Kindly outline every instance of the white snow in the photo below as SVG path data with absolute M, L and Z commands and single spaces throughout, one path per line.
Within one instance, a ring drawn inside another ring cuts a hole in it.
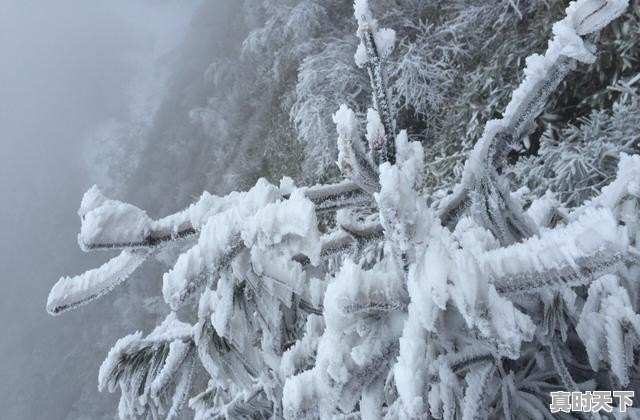
M 414 189 L 419 190 L 423 181 L 425 164 L 424 159 L 425 156 L 423 147 L 421 143 L 416 141 L 409 141 L 407 131 L 402 129 L 395 138 L 396 156 L 396 165 L 400 168 L 407 178 L 411 182 Z M 384 129 L 382 129 L 382 135 L 384 135 Z
M 234 249 L 241 245 L 241 231 L 244 223 L 266 205 L 280 198 L 279 189 L 261 178 L 253 189 L 245 193 L 234 193 L 226 197 L 225 210 L 221 212 L 212 214 L 202 227 L 198 241 L 190 250 L 180 256 L 172 269 L 163 275 L 163 293 L 165 300 L 173 309 L 177 309 L 183 304 L 184 300 L 207 281 L 208 276 L 212 275 L 225 264 L 229 263 L 229 258 Z
M 314 206 L 310 200 L 305 197 L 303 191 L 297 190 L 290 195 L 289 199 L 266 205 L 255 213 L 253 217 L 246 221 L 242 228 L 241 236 L 246 246 L 261 249 L 267 249 L 278 246 L 291 257 L 299 252 L 308 256 L 312 264 L 318 265 L 320 256 L 320 234 L 317 227 L 317 220 Z
M 425 331 L 412 314 L 421 305 L 412 302 L 409 307 L 409 316 L 404 326 L 403 333 L 399 340 L 400 350 L 397 362 L 394 367 L 394 377 L 399 396 L 402 402 L 403 410 L 407 418 L 416 419 L 426 414 L 427 406 L 423 393 L 428 384 L 427 372 L 428 372 L 427 338 Z
M 376 149 L 377 145 L 385 144 L 386 138 L 384 128 L 377 110 L 368 107 L 367 114 L 366 137 L 368 141 L 370 150 Z
M 513 91 L 511 99 L 505 110 L 501 119 L 488 121 L 483 132 L 466 161 L 461 183 L 457 184 L 452 194 L 440 203 L 440 208 L 444 209 L 461 199 L 460 198 L 473 183 L 475 179 L 483 174 L 490 148 L 497 134 L 507 129 L 518 120 L 525 121 L 533 116 L 531 112 L 539 111 L 528 105 L 535 102 L 535 95 L 544 96 L 549 93 L 539 91 L 549 79 L 563 57 L 568 57 L 577 61 L 589 64 L 595 61 L 595 47 L 585 42 L 580 36 L 597 30 L 621 14 L 626 7 L 627 0 L 580 0 L 571 3 L 567 10 L 567 17 L 553 25 L 553 36 L 544 55 L 534 54 L 526 58 L 526 65 L 523 71 L 525 77 L 516 90 Z M 597 13 L 591 13 L 597 9 Z
M 358 130 L 356 117 L 354 112 L 343 103 L 333 116 L 332 118 L 338 133 L 338 165 L 341 171 L 348 176 L 353 170 L 356 158 L 354 148 L 359 143 L 354 141 L 358 135 Z
M 640 155 L 633 155 L 621 154 L 618 169 L 615 180 L 608 185 L 601 189 L 601 193 L 576 211 L 578 214 L 582 209 L 591 207 L 602 206 L 612 209 L 616 206 L 627 196 L 632 196 L 640 199 Z
M 613 275 L 606 275 L 593 283 L 589 289 L 588 298 L 584 304 L 576 330 L 581 340 L 585 344 L 590 365 L 595 371 L 599 370 L 602 361 L 608 361 L 614 374 L 622 386 L 627 386 L 629 381 L 628 370 L 634 365 L 633 358 L 627 361 L 626 354 L 630 354 L 626 348 L 627 340 L 626 335 L 634 334 L 636 341 L 640 330 L 640 315 L 634 312 L 628 292 L 624 287 L 620 286 L 618 277 Z
M 157 326 L 145 339 L 149 341 L 160 342 L 169 342 L 177 340 L 186 341 L 193 338 L 194 333 L 192 325 L 179 320 L 175 312 L 170 312 L 162 323 Z
M 367 25 L 374 24 L 375 20 L 372 15 L 369 6 L 368 0 L 354 0 L 354 15 L 357 21 L 360 28 L 366 27 Z
M 366 50 L 364 43 L 361 42 L 358 46 L 355 54 L 354 55 L 354 60 L 357 66 L 361 68 L 365 66 L 368 62 L 368 58 Z
M 78 237 L 78 241 L 82 249 L 86 249 L 95 244 L 103 244 L 107 245 L 137 242 L 142 242 L 150 232 L 152 221 L 144 211 L 132 205 L 115 200 L 108 199 L 102 195 L 95 185 L 85 193 L 79 211 L 82 221 L 80 233 Z

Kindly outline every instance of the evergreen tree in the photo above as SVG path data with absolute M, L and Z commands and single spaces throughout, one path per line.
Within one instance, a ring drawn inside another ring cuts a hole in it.
M 179 255 L 163 278 L 163 297 L 171 312 L 151 333 L 132 333 L 116 342 L 99 370 L 99 389 L 120 390 L 119 418 L 177 419 L 188 404 L 197 419 L 279 418 L 298 419 L 553 418 L 549 408 L 551 390 L 639 389 L 637 356 L 640 349 L 640 317 L 638 309 L 640 171 L 637 45 L 624 39 L 638 29 L 638 5 L 624 0 L 577 0 L 555 24 L 544 54 L 528 56 L 521 80 L 508 73 L 519 64 L 518 48 L 546 43 L 537 36 L 548 28 L 555 6 L 512 2 L 409 2 L 405 5 L 381 2 L 376 16 L 365 0 L 354 3 L 358 41 L 349 54 L 370 79 L 367 87 L 357 85 L 362 76 L 348 70 L 345 57 L 352 42 L 340 36 L 346 13 L 341 2 L 268 2 L 264 17 L 254 9 L 251 19 L 266 19 L 264 27 L 251 32 L 244 45 L 246 58 L 261 63 L 256 80 L 273 79 L 269 96 L 274 100 L 296 92 L 289 104 L 292 119 L 319 174 L 307 176 L 325 183 L 302 187 L 286 176 L 276 185 L 261 177 L 250 190 L 217 197 L 206 192 L 185 210 L 154 220 L 136 206 L 108 198 L 95 186 L 84 195 L 79 212 L 82 223 L 78 241 L 83 250 L 121 250 L 120 254 L 97 269 L 57 281 L 50 294 L 46 310 L 56 315 L 97 299 L 127 279 L 146 261 L 171 248 Z M 337 132 L 336 152 L 339 174 L 323 173 L 332 155 L 315 155 L 327 137 L 327 118 Z M 243 156 L 254 147 L 268 148 L 275 161 L 287 159 L 279 150 L 293 137 L 233 150 Z M 224 122 L 208 108 L 193 112 L 215 130 L 224 129 Z M 340 89 L 347 89 L 345 102 L 335 112 L 319 115 Z M 507 44 L 514 34 L 506 29 L 535 17 L 535 23 L 515 28 L 528 35 Z M 597 65 L 596 46 L 601 45 L 616 59 Z M 640 416 L 639 409 L 615 407 L 614 416 Z M 228 73 L 223 64 L 210 70 L 212 81 Z M 597 76 L 616 68 L 604 81 L 583 71 L 586 63 Z M 480 126 L 502 104 L 504 113 Z M 491 96 L 486 108 L 474 104 L 485 95 Z M 371 97 L 371 107 L 363 108 L 361 94 Z M 383 29 L 374 16 L 399 30 Z M 568 118 L 580 119 L 576 125 L 561 127 Z M 243 92 L 237 79 L 227 85 Z M 282 130 L 267 130 L 272 136 L 283 135 Z M 287 74 L 299 74 L 295 86 Z M 483 70 L 496 78 L 483 81 Z M 494 46 L 494 56 L 482 50 Z

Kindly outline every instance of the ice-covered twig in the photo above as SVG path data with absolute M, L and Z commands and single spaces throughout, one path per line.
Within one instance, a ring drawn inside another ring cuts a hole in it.
M 564 361 L 564 359 L 561 353 L 558 340 L 557 338 L 553 338 L 549 345 L 549 354 L 551 357 L 552 362 L 557 374 L 566 390 L 569 391 L 578 390 L 579 388 L 575 381 L 571 375 Z
M 482 270 L 494 284 L 499 293 L 518 293 L 535 291 L 543 288 L 587 284 L 609 271 L 617 264 L 631 257 L 628 253 L 628 240 L 623 229 L 620 229 L 610 210 L 606 209 L 591 209 L 584 212 L 581 217 L 566 226 L 547 231 L 539 236 L 535 236 L 521 243 L 485 252 L 479 256 Z
M 271 402 L 267 399 L 263 390 L 255 390 L 254 392 L 248 393 L 239 393 L 228 402 L 212 408 L 208 410 L 198 419 L 217 420 L 222 420 L 240 418 L 250 418 L 258 413 L 271 411 L 272 406 Z M 194 407 L 197 406 L 197 396 L 190 401 L 190 406 Z
M 185 210 L 158 220 L 151 220 L 144 211 L 132 205 L 107 198 L 94 186 L 84 195 L 79 212 L 82 220 L 82 226 L 79 241 L 84 250 L 126 248 L 121 254 L 101 267 L 72 278 L 63 278 L 55 285 L 50 294 L 47 309 L 50 313 L 55 314 L 69 310 L 102 296 L 128 277 L 150 254 L 152 249 L 159 244 L 198 234 L 209 219 L 246 200 L 249 193 L 233 193 L 225 197 L 217 197 L 206 193 L 195 203 Z M 337 184 L 309 187 L 301 190 L 315 206 L 316 212 L 335 210 L 346 206 L 367 204 L 372 201 L 372 196 L 350 181 Z M 202 270 L 191 264 L 196 251 L 184 255 L 182 262 L 192 269 L 192 275 L 183 277 L 183 283 L 189 287 L 180 287 L 180 295 L 172 298 L 178 304 L 216 272 L 224 269 L 245 247 L 239 236 L 229 232 L 229 240 L 223 241 L 227 248 L 221 248 L 219 258 L 209 259 L 209 263 Z M 289 198 L 290 194 L 282 194 L 274 187 L 259 183 L 257 195 L 264 189 L 267 203 L 280 197 Z M 224 229 L 230 224 L 221 219 L 219 228 L 210 230 L 208 237 L 219 237 Z
M 53 287 L 50 292 L 47 303 L 47 310 L 50 314 L 55 315 L 76 308 L 102 296 L 127 279 L 146 259 L 149 254 L 148 250 L 124 250 L 116 257 L 99 267 L 74 277 L 62 277 Z
M 627 289 L 621 285 L 617 275 L 606 275 L 591 284 L 588 295 L 575 330 L 585 346 L 590 366 L 595 371 L 599 370 L 602 362 L 608 362 L 612 375 L 621 386 L 626 387 L 630 382 L 629 372 L 635 364 L 633 347 L 637 345 L 640 334 L 640 317 L 633 308 L 632 300 Z
M 610 184 L 602 188 L 600 194 L 586 202 L 583 206 L 579 207 L 573 212 L 575 217 L 590 207 L 595 207 L 602 206 L 611 209 L 613 209 L 621 203 L 626 197 L 634 197 L 640 200 L 640 155 L 629 155 L 621 154 L 616 177 Z
M 386 74 L 382 61 L 391 53 L 395 40 L 395 31 L 388 29 L 379 29 L 376 21 L 373 17 L 369 8 L 368 0 L 356 0 L 354 4 L 354 14 L 358 23 L 358 35 L 361 41 L 355 56 L 356 64 L 367 67 L 373 91 L 374 106 L 383 125 L 386 138 L 385 144 L 374 144 L 372 148 L 372 154 L 377 164 L 385 162 L 395 163 L 395 123 L 391 110 L 386 81 Z
M 475 343 L 473 346 L 470 346 L 459 352 L 448 354 L 445 358 L 452 372 L 457 372 L 462 371 L 480 363 L 494 360 L 494 353 L 491 348 L 486 348 Z
M 84 251 L 122 249 L 153 248 L 174 241 L 196 236 L 208 217 L 228 207 L 228 202 L 236 201 L 238 193 L 223 197 L 213 196 L 205 192 L 198 201 L 181 211 L 154 221 L 142 210 L 130 204 L 106 198 L 95 185 L 85 193 L 79 212 L 82 224 L 78 240 L 81 247 Z M 326 184 L 303 188 L 305 195 L 315 204 L 317 213 L 335 211 L 343 208 L 364 206 L 372 203 L 374 197 L 351 181 L 343 181 L 336 184 Z M 289 194 L 285 193 L 281 197 L 288 198 Z
M 215 243 L 203 240 L 201 244 L 197 244 L 188 251 L 181 255 L 172 269 L 163 275 L 163 293 L 165 300 L 174 309 L 179 308 L 184 302 L 189 297 L 197 290 L 205 285 L 209 279 L 217 278 L 223 270 L 228 268 L 234 258 L 241 252 L 246 249 L 239 236 L 230 232 L 229 238 L 214 249 L 210 249 Z
M 174 309 L 179 308 L 189 296 L 205 284 L 208 279 L 217 280 L 221 271 L 225 270 L 236 256 L 247 247 L 254 253 L 276 248 L 288 257 L 293 257 L 293 252 L 300 252 L 306 255 L 312 263 L 318 264 L 321 252 L 314 204 L 299 190 L 294 191 L 287 200 L 277 200 L 277 196 L 271 197 L 268 193 L 273 187 L 265 181 L 252 189 L 239 201 L 225 211 L 211 217 L 202 229 L 198 242 L 188 251 L 180 256 L 171 270 L 163 276 L 163 293 L 165 300 Z M 258 258 L 257 253 L 252 256 Z
M 345 208 L 366 206 L 373 203 L 373 196 L 362 189 L 352 181 L 346 180 L 339 183 L 312 186 L 303 188 L 305 196 L 314 203 L 317 214 L 328 212 L 335 211 Z
M 99 250 L 122 249 L 154 248 L 166 243 L 183 239 L 195 236 L 199 232 L 192 227 L 189 226 L 174 233 L 168 233 L 161 231 L 163 230 L 152 231 L 140 241 L 104 243 L 94 243 L 88 244 L 84 243 L 80 246 L 85 250 Z
M 175 391 L 172 398 L 171 406 L 165 420 L 177 420 L 187 403 L 192 384 L 194 370 L 196 359 L 195 352 L 191 351 L 187 358 L 183 363 L 182 372 L 180 376 L 175 382 Z M 192 343 L 191 346 L 193 348 Z
M 169 345 L 168 353 L 163 366 L 151 383 L 150 388 L 150 395 L 154 400 L 158 400 L 160 396 L 174 379 L 177 373 L 187 360 L 193 355 L 195 350 L 193 342 L 172 341 Z

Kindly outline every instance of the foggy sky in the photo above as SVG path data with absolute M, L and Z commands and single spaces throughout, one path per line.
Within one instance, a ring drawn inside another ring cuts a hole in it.
M 105 331 L 104 324 L 116 322 L 112 306 L 102 302 L 59 317 L 50 317 L 44 310 L 49 289 L 61 275 L 72 275 L 100 265 L 109 255 L 82 254 L 76 242 L 80 222 L 76 213 L 83 192 L 100 179 L 87 163 L 86 148 L 95 131 L 109 121 L 127 121 L 137 112 L 135 107 L 158 92 L 151 92 L 155 85 L 140 85 L 140 80 L 157 80 L 164 56 L 178 45 L 197 0 L 130 0 L 0 0 L 0 219 L 2 226 L 0 255 L 0 418 L 9 420 L 112 419 L 116 408 L 113 396 L 97 395 L 97 369 L 111 341 L 132 331 Z M 87 401 L 92 401 L 91 411 L 78 406 Z

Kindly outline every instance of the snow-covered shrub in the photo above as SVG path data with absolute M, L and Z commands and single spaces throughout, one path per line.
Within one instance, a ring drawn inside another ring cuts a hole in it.
M 639 389 L 637 356 L 640 349 L 639 279 L 640 269 L 640 157 L 637 152 L 637 77 L 628 80 L 611 113 L 596 112 L 579 127 L 556 132 L 560 146 L 551 142 L 551 134 L 543 135 L 540 155 L 509 168 L 509 156 L 532 132 L 551 95 L 578 66 L 595 63 L 597 33 L 626 10 L 626 0 L 579 0 L 570 4 L 563 19 L 555 23 L 545 54 L 528 56 L 522 81 L 512 93 L 502 117 L 487 122 L 450 193 L 425 188 L 431 156 L 399 126 L 394 109 L 414 94 L 412 88 L 389 89 L 387 63 L 393 63 L 394 31 L 381 28 L 365 0 L 356 1 L 354 7 L 359 42 L 354 61 L 369 72 L 373 106 L 365 114 L 342 104 L 330 117 L 337 130 L 337 164 L 344 179 L 337 183 L 299 186 L 286 177 L 277 186 L 261 178 L 250 190 L 217 197 L 206 192 L 186 210 L 155 220 L 135 206 L 105 197 L 95 186 L 84 195 L 79 213 L 83 224 L 78 239 L 83 250 L 119 249 L 122 253 L 100 267 L 75 277 L 63 277 L 52 289 L 46 308 L 55 315 L 100 297 L 133 274 L 140 265 L 168 246 L 180 254 L 163 277 L 163 296 L 170 314 L 149 335 L 137 332 L 120 339 L 110 351 L 99 372 L 99 389 L 120 390 L 120 418 L 177 419 L 185 404 L 194 409 L 194 419 L 405 419 L 548 418 L 551 390 Z M 566 196 L 566 189 L 582 182 L 595 193 Z M 582 172 L 562 172 L 569 159 L 585 161 Z M 408 62 L 394 76 L 416 84 Z M 319 12 L 306 1 L 295 10 L 295 17 Z M 292 37 L 281 16 L 269 26 Z M 571 147 L 584 152 L 582 157 L 566 157 L 561 150 Z M 257 32 L 247 48 L 258 49 L 264 43 Z M 423 98 L 431 107 L 441 103 L 442 97 Z M 530 186 L 512 193 L 513 180 Z M 426 114 L 427 105 L 416 105 L 411 112 Z M 551 177 L 547 186 L 561 190 L 546 192 L 544 177 Z M 523 14 L 514 1 L 503 4 Z M 626 414 L 638 417 L 638 410 L 631 407 Z M 391 99 L 393 90 L 405 99 Z

